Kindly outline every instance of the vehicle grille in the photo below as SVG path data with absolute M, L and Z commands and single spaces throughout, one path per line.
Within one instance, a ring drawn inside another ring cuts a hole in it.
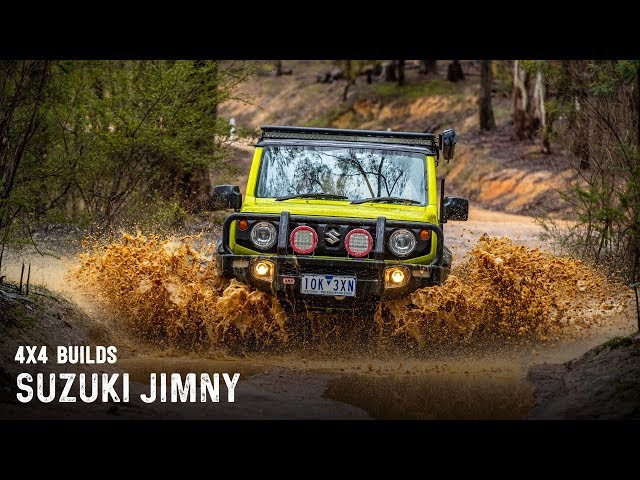
M 289 225 L 291 230 L 300 225 L 307 225 L 313 228 L 316 232 L 318 236 L 318 245 L 313 255 L 322 256 L 347 257 L 348 253 L 344 245 L 345 239 L 348 232 L 356 227 L 347 225 L 319 223 L 312 222 L 304 223 L 293 222 Z M 374 246 L 375 244 L 375 226 L 363 226 L 357 228 L 362 228 L 368 231 L 372 235 Z M 370 252 L 371 259 L 374 252 Z
M 279 273 L 280 275 L 291 276 L 299 276 L 300 272 L 300 268 L 298 266 L 291 264 L 284 264 L 279 266 Z

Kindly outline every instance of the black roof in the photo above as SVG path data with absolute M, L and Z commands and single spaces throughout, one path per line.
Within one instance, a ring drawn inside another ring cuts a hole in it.
M 386 143 L 417 146 L 419 145 L 423 146 L 436 147 L 435 134 L 429 133 L 366 130 L 321 128 L 290 126 L 274 126 L 268 125 L 261 127 L 262 133 L 260 140 L 269 139 L 297 139 L 320 140 L 348 141 L 361 142 Z

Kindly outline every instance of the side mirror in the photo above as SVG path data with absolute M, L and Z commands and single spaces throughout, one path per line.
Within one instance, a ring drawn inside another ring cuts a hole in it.
M 443 131 L 440 135 L 439 143 L 443 154 L 443 158 L 448 161 L 452 159 L 454 155 L 457 139 L 455 131 L 452 129 L 448 129 Z
M 463 198 L 455 197 L 444 197 L 444 205 L 443 214 L 445 220 L 462 221 L 468 220 L 468 211 L 469 207 L 468 200 Z
M 242 195 L 238 186 L 232 185 L 219 185 L 213 187 L 212 196 L 212 203 L 214 208 L 231 208 L 236 211 L 240 210 L 242 203 Z

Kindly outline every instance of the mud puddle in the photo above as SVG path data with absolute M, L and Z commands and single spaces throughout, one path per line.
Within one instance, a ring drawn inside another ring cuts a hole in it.
M 292 355 L 256 355 L 244 358 L 199 358 L 192 356 L 161 356 L 146 354 L 119 360 L 118 368 L 129 373 L 132 381 L 148 386 L 150 373 L 204 373 L 221 372 L 240 373 L 236 404 L 200 405 L 154 405 L 154 409 L 169 418 L 297 418 L 338 419 L 342 418 L 409 419 L 522 419 L 533 405 L 533 389 L 524 379 L 526 368 L 521 358 L 455 359 L 455 355 L 445 359 L 374 358 L 370 357 L 333 358 L 302 351 Z
M 457 253 L 455 274 L 445 287 L 421 291 L 402 301 L 387 303 L 372 319 L 337 319 L 321 316 L 312 320 L 313 348 L 296 345 L 296 331 L 273 298 L 233 282 L 221 282 L 211 267 L 210 252 L 188 239 L 128 236 L 115 243 L 94 248 L 81 258 L 81 270 L 65 277 L 69 267 L 77 266 L 77 259 L 42 259 L 33 263 L 34 280 L 74 300 L 92 319 L 108 327 L 119 352 L 118 367 L 130 373 L 132 380 L 145 389 L 151 372 L 191 373 L 240 372 L 236 404 L 160 406 L 162 418 L 333 418 L 497 419 L 522 418 L 533 404 L 532 387 L 524 380 L 530 364 L 564 362 L 612 336 L 628 334 L 636 328 L 634 308 L 629 309 L 630 293 L 580 262 L 547 254 L 533 238 L 535 227 L 524 217 L 517 223 L 497 215 L 466 226 L 468 232 L 448 226 L 447 237 Z M 523 226 L 530 227 L 518 243 L 485 237 L 484 233 L 506 234 L 515 239 L 523 232 Z M 15 281 L 19 275 L 15 260 L 8 276 Z M 505 345 L 505 352 L 492 354 L 494 345 Z
M 221 360 L 202 358 L 178 357 L 162 357 L 147 355 L 141 355 L 118 360 L 117 364 L 120 369 L 130 374 L 130 380 L 148 385 L 151 373 L 177 373 L 185 376 L 189 373 L 196 373 L 198 380 L 201 373 L 224 372 L 232 374 L 238 372 L 244 380 L 267 369 L 265 365 L 258 364 L 253 361 L 237 359 L 232 360 L 228 359 Z
M 478 373 L 453 374 L 452 373 L 423 375 L 395 375 L 378 377 L 362 375 L 347 375 L 331 381 L 323 396 L 327 398 L 347 403 L 361 408 L 374 418 L 383 419 L 451 420 L 478 419 L 521 419 L 533 405 L 533 387 L 515 376 L 491 377 Z

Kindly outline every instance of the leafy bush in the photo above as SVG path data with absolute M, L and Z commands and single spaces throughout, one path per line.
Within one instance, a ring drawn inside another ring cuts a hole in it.
M 640 61 L 564 61 L 548 66 L 547 71 L 555 98 L 547 104 L 553 129 L 552 136 L 571 152 L 570 160 L 575 176 L 562 193 L 573 208 L 577 222 L 561 232 L 560 239 L 565 246 L 586 258 L 607 265 L 627 278 L 638 280 L 640 264 Z
M 104 229 L 134 214 L 136 208 L 152 199 L 157 199 L 157 215 L 163 222 L 168 216 L 179 217 L 182 209 L 195 210 L 206 204 L 210 186 L 208 173 L 211 169 L 234 170 L 226 158 L 230 124 L 216 114 L 218 104 L 232 95 L 235 86 L 251 73 L 244 64 L 229 62 L 223 66 L 214 61 L 24 61 L 0 62 L 0 217 L 0 244 L 27 234 L 36 223 L 50 219 L 79 223 L 92 222 Z M 173 202 L 172 211 L 167 211 L 167 202 Z

